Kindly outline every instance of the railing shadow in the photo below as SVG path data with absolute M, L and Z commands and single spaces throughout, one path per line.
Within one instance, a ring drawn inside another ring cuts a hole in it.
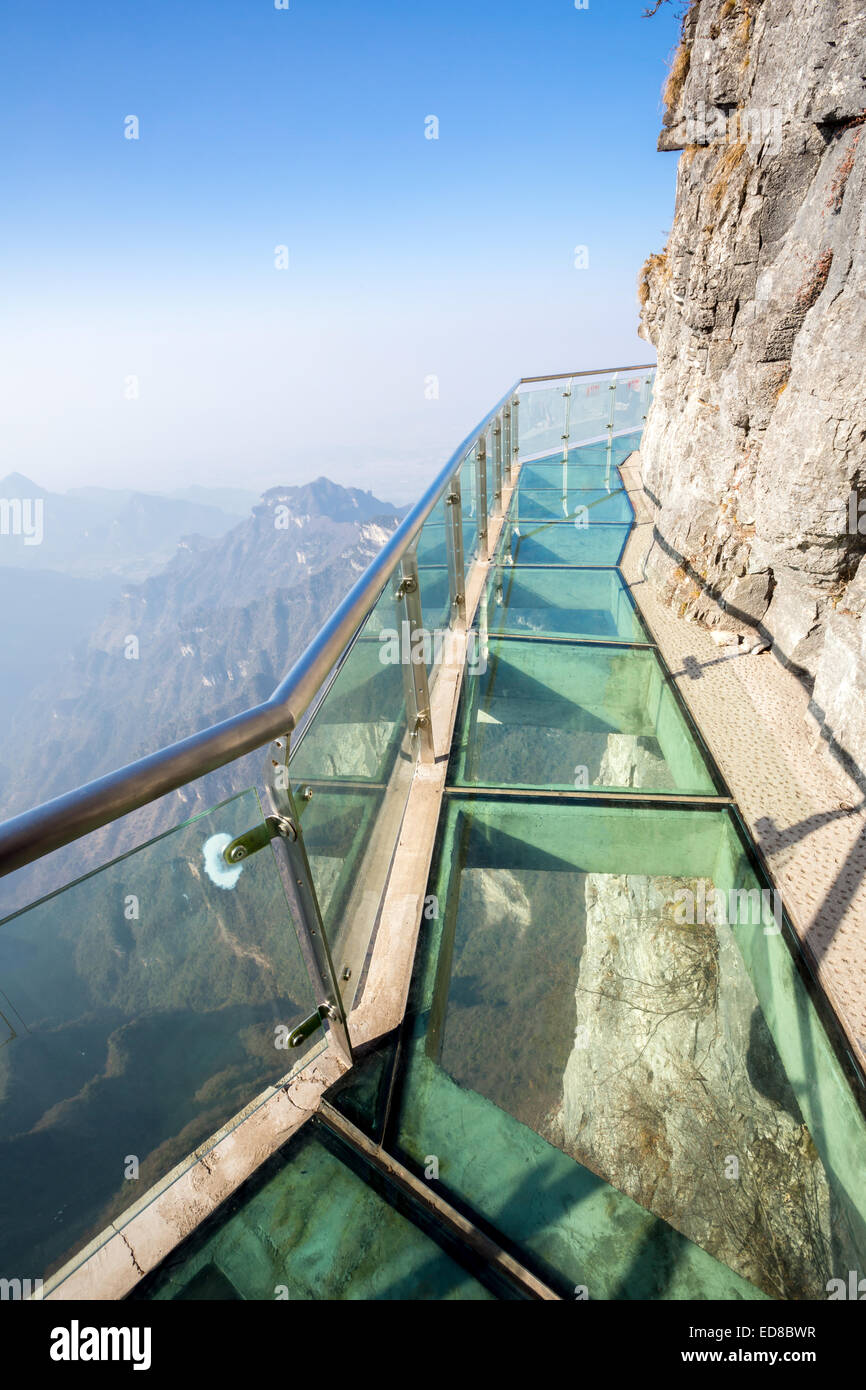
M 809 710 L 818 722 L 821 739 L 840 768 L 857 786 L 862 798 L 858 804 L 806 817 L 796 825 L 780 832 L 768 816 L 756 823 L 760 847 L 765 850 L 773 835 L 780 837 L 789 845 L 802 841 L 826 824 L 866 809 L 866 775 L 847 748 L 835 736 L 825 719 L 825 712 L 812 700 L 814 679 L 787 654 L 764 624 L 734 606 L 725 605 L 724 611 L 769 643 L 772 653 L 795 677 L 809 696 Z M 861 883 L 866 877 L 866 830 L 855 841 L 824 900 L 813 914 L 812 925 L 805 931 L 804 940 L 818 965 L 823 960 Z M 681 553 L 662 536 L 654 522 L 650 520 L 645 523 L 652 526 L 653 540 L 643 562 L 643 583 L 647 583 L 646 570 L 652 548 L 655 544 L 709 597 L 721 606 L 721 591 L 707 582 Z M 730 659 L 723 656 L 703 664 L 693 658 L 683 663 L 683 673 L 691 679 L 701 679 L 702 670 Z M 636 471 L 643 492 L 657 508 L 660 502 L 644 484 L 638 467 Z

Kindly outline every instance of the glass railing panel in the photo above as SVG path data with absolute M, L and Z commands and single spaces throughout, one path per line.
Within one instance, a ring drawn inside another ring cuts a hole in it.
M 429 891 L 440 908 L 422 935 L 413 983 L 399 1084 L 393 1090 L 395 1151 L 419 1170 L 436 1154 L 443 1195 L 455 1197 L 531 1255 L 552 1281 L 586 1288 L 590 1299 L 824 1299 L 829 1279 L 865 1267 L 863 1173 L 866 1151 L 864 1116 L 789 950 L 787 932 L 776 933 L 772 916 L 747 924 L 729 901 L 730 886 L 766 887 L 733 838 L 728 811 L 609 807 L 464 796 L 448 796 Z M 724 908 L 708 919 L 705 906 L 718 890 Z
M 568 379 L 546 384 L 528 384 L 519 389 L 519 447 L 521 457 L 560 453 L 563 448 L 563 438 L 566 427 L 566 418 Z
M 618 565 L 629 534 L 631 524 L 602 523 L 579 527 L 571 523 L 546 523 L 515 520 L 509 516 L 502 529 L 501 552 L 517 565 L 613 566 Z
M 645 409 L 645 397 L 644 392 L 646 373 L 637 372 L 628 374 L 620 374 L 616 383 L 615 406 L 613 425 L 614 433 L 627 429 L 638 430 L 642 428 Z
M 102 1233 L 154 1185 L 298 1065 L 298 1054 L 284 1046 L 288 1033 L 319 1004 L 306 971 L 271 847 L 267 844 L 234 867 L 220 856 L 232 839 L 264 826 L 258 795 L 251 789 L 0 923 L 0 1091 L 3 1123 L 0 1141 L 0 1276 L 44 1278 Z
M 436 504 L 420 531 L 416 545 L 417 563 L 419 567 L 443 567 L 447 569 L 448 560 L 447 541 L 447 510 L 443 495 Z
M 630 522 L 633 518 L 633 511 L 627 494 L 623 489 L 608 492 L 605 488 L 531 491 L 521 482 L 511 503 L 511 514 L 519 520 L 538 521 L 569 521 L 576 525 L 600 522 Z
M 651 649 L 490 637 L 485 663 L 468 666 L 449 778 L 456 785 L 565 790 L 593 789 L 715 795 L 718 789 L 655 653 Z
M 451 597 L 448 569 L 431 567 L 418 570 L 421 595 L 422 611 L 425 631 L 432 635 L 449 627 L 451 615 Z
M 625 461 L 632 452 L 639 449 L 642 436 L 642 427 L 612 438 L 610 452 L 611 476 L 617 477 L 617 466 Z
M 465 570 L 467 573 L 477 553 L 478 541 L 478 523 L 479 517 L 476 460 L 476 451 L 474 447 L 465 458 L 460 469 L 461 498 Z
M 424 652 L 424 658 L 428 674 L 428 680 L 432 682 L 446 652 L 444 635 L 451 629 L 453 614 L 451 584 L 448 560 L 446 517 L 452 508 L 446 507 L 444 498 L 439 501 L 419 534 L 416 549 L 423 624 L 428 637 Z
M 408 665 L 402 661 L 404 609 L 394 598 L 400 575 L 393 575 L 291 755 L 290 774 L 314 883 L 346 1009 L 357 999 L 376 927 L 412 777 L 416 749 L 408 731 Z
M 495 434 L 492 424 L 486 432 L 486 495 L 488 520 L 494 516 L 496 502 L 496 473 L 495 450 Z
M 642 420 L 645 421 L 647 415 L 651 404 L 656 382 L 656 368 L 641 371 Z
M 596 379 L 574 378 L 570 387 L 571 393 L 569 407 L 569 448 L 591 439 L 605 438 L 611 417 L 613 390 L 613 377 L 604 376 Z
M 619 573 L 612 569 L 580 570 L 548 569 L 497 564 L 492 571 L 485 597 L 487 629 L 490 634 L 532 635 L 538 637 L 589 637 L 645 643 L 649 638 L 629 592 Z
M 582 446 L 570 451 L 566 460 L 536 462 L 522 465 L 519 477 L 519 487 L 531 491 L 587 489 L 594 490 L 619 490 L 623 484 L 614 462 L 612 468 L 608 463 L 607 449 L 605 443 L 591 446 Z

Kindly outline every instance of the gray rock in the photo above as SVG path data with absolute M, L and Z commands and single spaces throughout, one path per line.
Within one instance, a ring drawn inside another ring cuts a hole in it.
M 772 587 L 772 576 L 768 573 L 755 573 L 736 578 L 725 589 L 722 596 L 722 602 L 726 611 L 735 618 L 740 618 L 744 623 L 751 625 L 761 621 L 769 606 Z
M 840 0 L 830 8 L 819 0 L 694 0 L 683 23 L 688 70 L 665 115 L 659 148 L 684 150 L 679 166 L 674 224 L 665 254 L 649 270 L 640 332 L 658 348 L 659 372 L 641 451 L 644 482 L 661 504 L 655 519 L 663 544 L 654 546 L 646 574 L 682 616 L 726 629 L 736 608 L 770 635 L 774 651 L 812 687 L 825 736 L 845 737 L 848 757 L 866 765 L 866 682 L 860 662 L 864 605 L 852 581 L 866 544 L 848 507 L 852 491 L 866 499 L 866 13 L 860 0 Z
M 586 937 L 577 984 L 575 1040 L 564 1074 L 562 1105 L 552 1125 L 552 1137 L 577 1159 L 775 1298 L 823 1298 L 830 1273 L 829 1252 L 847 1246 L 825 1173 L 769 1035 L 739 952 L 727 925 L 680 923 L 676 905 L 686 887 L 698 898 L 699 880 L 592 874 L 586 880 Z M 731 1158 L 739 1167 L 732 1181 Z

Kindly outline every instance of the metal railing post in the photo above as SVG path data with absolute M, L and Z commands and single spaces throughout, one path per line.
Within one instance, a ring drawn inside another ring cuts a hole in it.
M 508 465 L 508 475 L 509 481 L 516 470 L 519 460 L 519 397 L 515 395 L 512 402 L 511 413 L 511 450 Z
M 610 476 L 612 464 L 612 442 L 615 417 L 616 396 L 618 373 L 615 373 L 609 388 L 610 394 L 610 403 L 609 420 L 607 429 L 606 472 L 606 481 L 605 485 L 609 491 L 610 483 Z
M 487 439 L 485 433 L 479 439 L 475 450 L 476 460 L 476 487 L 478 516 L 477 520 L 478 528 L 478 552 L 480 560 L 486 560 L 488 556 L 488 514 L 487 491 Z
M 419 757 L 422 762 L 432 763 L 435 757 L 427 669 L 425 661 L 423 620 L 416 552 L 413 545 L 401 561 L 401 580 L 397 587 L 396 598 L 402 601 L 405 616 L 401 625 L 401 659 L 408 674 L 407 689 L 410 734 L 418 737 Z M 416 636 L 420 631 L 422 639 L 420 644 L 416 644 Z
M 562 435 L 563 451 L 563 461 L 567 463 L 570 432 L 570 409 L 573 386 L 573 380 L 570 380 L 566 389 L 562 394 L 564 402 L 564 431 Z
M 452 610 L 452 622 L 455 618 L 466 622 L 465 571 L 462 522 L 462 499 L 459 472 L 454 473 L 445 497 L 446 517 L 446 542 Z
M 511 401 L 502 410 L 503 430 L 503 454 L 505 465 L 505 473 L 506 481 L 510 484 L 511 478 L 512 421 Z
M 320 1017 L 327 1020 L 333 1043 L 347 1065 L 352 1066 L 352 1051 L 345 1013 L 303 839 L 300 819 L 291 790 L 289 775 L 289 736 L 275 740 L 270 746 L 266 763 L 267 798 L 271 809 L 280 822 L 279 832 L 270 841 L 295 924 L 299 942 L 318 1000 Z
M 497 515 L 501 514 L 502 508 L 503 468 L 503 447 L 502 420 L 501 415 L 496 418 L 493 428 L 493 455 L 494 477 L 494 510 Z

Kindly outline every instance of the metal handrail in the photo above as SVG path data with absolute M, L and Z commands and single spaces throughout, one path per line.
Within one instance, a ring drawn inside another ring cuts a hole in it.
M 568 378 L 576 378 L 606 375 L 613 373 L 657 369 L 657 363 L 651 363 L 572 372 L 520 378 L 518 385 L 533 383 L 543 381 L 549 381 L 562 380 Z
M 0 876 L 6 875 L 265 745 L 274 738 L 291 733 L 370 610 L 470 449 L 518 390 L 518 380 L 458 448 L 266 701 L 0 824 Z

